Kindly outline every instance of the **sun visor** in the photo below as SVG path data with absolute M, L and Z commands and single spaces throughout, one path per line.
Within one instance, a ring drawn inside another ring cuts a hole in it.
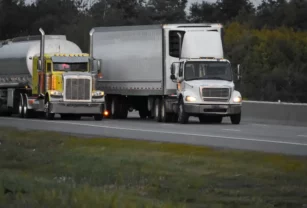
M 59 56 L 56 56 L 52 57 L 52 62 L 55 63 L 82 63 L 87 62 L 89 61 L 89 57 L 65 57 Z

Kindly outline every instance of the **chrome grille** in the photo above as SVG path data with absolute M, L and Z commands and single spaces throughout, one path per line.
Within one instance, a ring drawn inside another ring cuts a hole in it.
M 223 99 L 231 97 L 230 96 L 230 89 L 228 88 L 202 88 L 202 97 L 205 98 L 214 98 L 221 99 L 219 98 Z
M 228 102 L 229 99 L 227 98 L 203 98 L 203 101 L 208 102 Z
M 91 84 L 90 79 L 80 78 L 67 78 L 65 82 L 65 96 L 66 100 L 77 100 L 75 101 L 82 100 L 90 100 L 91 98 Z

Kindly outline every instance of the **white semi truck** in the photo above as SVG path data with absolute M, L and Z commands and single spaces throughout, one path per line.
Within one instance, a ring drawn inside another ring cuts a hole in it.
M 41 36 L 35 36 L 19 37 L 0 42 L 0 102 L 1 112 L 7 115 L 17 114 L 23 118 L 35 117 L 41 114 L 47 119 L 53 119 L 56 114 L 60 114 L 62 118 L 72 118 L 79 119 L 83 116 L 92 116 L 97 120 L 102 120 L 104 109 L 104 91 L 95 90 L 96 75 L 92 71 L 98 66 L 99 60 L 91 60 L 90 54 L 82 53 L 81 49 L 74 43 L 66 40 L 66 36 L 58 35 L 45 35 L 44 31 L 40 28 Z
M 197 116 L 201 122 L 211 121 L 221 123 L 223 118 L 229 116 L 233 124 L 239 124 L 241 119 L 241 94 L 235 90 L 233 72 L 230 62 L 224 58 L 223 47 L 223 26 L 219 24 L 165 24 L 163 25 L 128 26 L 112 27 L 95 27 L 90 33 L 92 54 L 94 58 L 102 60 L 102 77 L 98 78 L 97 88 L 105 90 L 106 109 L 112 118 L 127 118 L 128 111 L 138 110 L 141 118 L 152 117 L 157 121 L 187 123 L 190 116 Z

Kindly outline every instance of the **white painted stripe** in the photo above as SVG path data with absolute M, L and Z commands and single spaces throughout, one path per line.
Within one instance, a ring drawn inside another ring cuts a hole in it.
M 299 137 L 306 137 L 307 139 L 307 135 L 296 135 Z
M 242 130 L 236 129 L 221 129 L 224 131 L 231 131 L 240 132 Z
M 268 127 L 268 125 L 264 124 L 253 124 L 251 125 L 263 127 Z
M 38 120 L 30 119 L 10 118 L 2 118 L 4 121 L 4 119 L 11 120 L 18 120 L 30 122 L 29 121 L 40 123 L 44 122 L 45 123 L 65 124 L 70 125 L 84 126 L 88 127 L 103 128 L 114 129 L 118 130 L 133 131 L 145 132 L 152 133 L 162 134 L 181 135 L 188 136 L 205 137 L 222 139 L 237 140 L 245 141 L 260 142 L 268 143 L 283 144 L 293 145 L 302 146 L 307 146 L 307 143 L 291 142 L 281 141 L 271 140 L 267 140 L 252 138 L 246 138 L 238 137 L 226 136 L 216 135 L 202 134 L 186 133 L 180 132 L 162 131 L 146 129 L 129 128 L 121 127 L 110 126 L 93 124 L 79 123 L 72 122 L 56 121 Z

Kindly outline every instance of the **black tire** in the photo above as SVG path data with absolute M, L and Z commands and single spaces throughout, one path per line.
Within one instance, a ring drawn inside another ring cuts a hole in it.
M 50 113 L 50 103 L 48 98 L 45 103 L 46 106 L 47 104 L 47 107 L 45 113 L 45 119 L 49 120 L 53 120 L 55 116 L 55 114 L 54 113 Z
M 82 116 L 78 114 L 74 114 L 76 115 L 73 115 L 74 120 L 81 120 L 81 118 Z
M 95 116 L 94 114 L 94 119 L 95 121 L 99 121 L 103 120 L 103 115 L 101 114 L 96 114 Z
M 20 94 L 19 102 L 18 107 L 18 115 L 20 118 L 24 118 L 24 100 L 22 94 Z
M 221 116 L 216 116 L 212 117 L 213 124 L 214 123 L 218 123 L 218 124 L 222 123 L 223 119 L 223 117 Z
M 148 117 L 148 113 L 147 109 L 143 108 L 145 109 L 139 109 L 139 115 L 141 119 L 146 119 Z
M 161 102 L 161 121 L 165 123 L 171 122 L 172 120 L 172 113 L 167 113 L 166 110 L 166 103 L 164 99 L 162 99 Z
M 179 101 L 178 108 L 178 121 L 180 124 L 184 124 L 188 123 L 189 117 L 189 115 L 185 112 L 184 107 L 184 103 L 182 99 Z
M 160 98 L 156 98 L 155 100 L 154 109 L 154 118 L 156 122 L 161 122 L 162 118 L 161 117 L 161 103 Z
M 178 115 L 179 114 L 176 113 L 172 114 L 172 121 L 173 123 L 177 123 L 178 121 Z
M 69 115 L 67 114 L 60 114 L 61 120 L 69 120 Z
M 232 124 L 238 125 L 239 123 L 240 125 L 241 117 L 241 113 L 238 114 L 237 114 L 230 116 L 230 117 Z
M 112 97 L 107 95 L 106 94 L 105 100 L 104 111 L 106 111 L 110 114 L 106 116 L 103 117 L 108 118 L 112 118 L 111 111 L 112 101 Z
M 199 122 L 203 124 L 205 124 L 209 123 L 210 120 L 207 116 L 201 115 L 199 117 Z
M 120 118 L 120 111 L 119 98 L 117 97 L 113 97 L 112 100 L 111 104 L 111 108 L 110 115 L 112 119 L 116 119 Z
M 25 94 L 23 94 L 23 108 L 24 118 L 32 118 L 33 114 L 33 110 L 28 108 L 27 102 L 27 98 Z
M 126 119 L 128 116 L 128 109 L 127 100 L 124 96 L 120 96 L 119 98 L 118 96 L 118 118 L 122 119 Z
M 123 119 L 127 119 L 128 115 L 128 108 L 126 104 L 121 104 L 120 118 Z

